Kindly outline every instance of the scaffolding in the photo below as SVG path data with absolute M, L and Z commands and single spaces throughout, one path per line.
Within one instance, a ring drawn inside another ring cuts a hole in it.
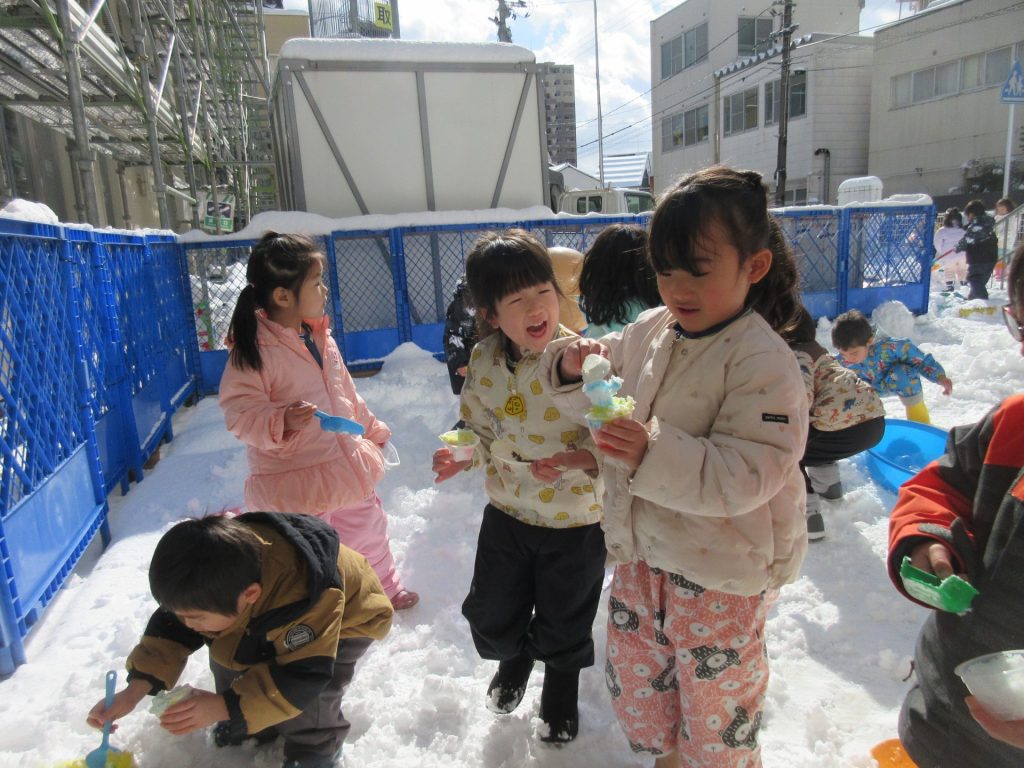
M 198 210 L 201 189 L 208 189 L 213 211 L 218 211 L 220 191 L 230 191 L 236 202 L 235 217 L 244 225 L 256 213 L 278 207 L 267 98 L 270 84 L 262 0 L 92 0 L 84 6 L 73 0 L 0 0 L 0 105 L 69 137 L 77 206 L 89 224 L 101 225 L 93 173 L 97 151 L 109 154 L 120 165 L 150 165 L 162 228 L 174 228 L 169 201 L 176 197 L 190 204 L 193 227 L 198 227 L 205 211 Z M 0 121 L 0 155 L 10 155 Z M 212 217 L 218 228 L 220 215 Z

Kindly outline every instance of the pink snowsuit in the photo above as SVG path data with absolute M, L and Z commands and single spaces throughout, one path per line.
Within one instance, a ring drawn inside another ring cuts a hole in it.
M 259 371 L 227 364 L 220 383 L 219 401 L 228 430 L 246 444 L 250 473 L 245 482 L 245 504 L 249 511 L 296 512 L 320 516 L 337 530 L 343 543 L 364 555 L 376 572 L 389 598 L 403 589 L 397 578 L 387 535 L 386 515 L 374 490 L 385 469 L 381 448 L 391 437 L 390 429 L 372 414 L 358 393 L 329 329 L 327 317 L 311 321 L 312 336 L 323 361 L 322 370 L 295 330 L 273 323 L 262 310 L 257 312 L 257 339 L 262 365 Z M 322 431 L 316 418 L 300 431 L 283 432 L 285 407 L 299 400 L 314 403 L 320 410 L 357 421 L 366 428 L 363 437 Z

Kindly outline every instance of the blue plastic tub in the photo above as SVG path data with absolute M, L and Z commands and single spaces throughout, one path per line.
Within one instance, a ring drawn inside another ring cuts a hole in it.
M 867 465 L 873 479 L 890 492 L 896 493 L 901 485 L 932 461 L 944 453 L 948 432 L 935 426 L 907 420 L 886 418 L 884 435 L 877 445 L 867 451 Z

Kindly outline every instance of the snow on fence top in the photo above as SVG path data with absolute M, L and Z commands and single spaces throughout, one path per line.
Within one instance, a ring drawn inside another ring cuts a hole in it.
M 429 63 L 535 63 L 535 55 L 524 47 L 507 43 L 470 43 L 436 42 L 383 39 L 329 39 L 295 38 L 285 42 L 280 50 L 279 59 L 295 59 L 315 61 L 375 61 Z

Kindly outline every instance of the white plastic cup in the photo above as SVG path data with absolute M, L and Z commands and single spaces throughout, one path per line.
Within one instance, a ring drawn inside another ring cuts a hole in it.
M 1000 720 L 1008 721 L 1024 719 L 1024 650 L 1007 650 L 977 657 L 959 664 L 954 671 L 961 678 L 968 689 L 978 700 L 987 711 Z
M 454 461 L 468 461 L 473 459 L 476 447 L 479 442 L 479 437 L 470 430 L 450 430 L 439 437 L 452 452 Z M 461 438 L 460 442 L 452 442 L 457 438 Z

